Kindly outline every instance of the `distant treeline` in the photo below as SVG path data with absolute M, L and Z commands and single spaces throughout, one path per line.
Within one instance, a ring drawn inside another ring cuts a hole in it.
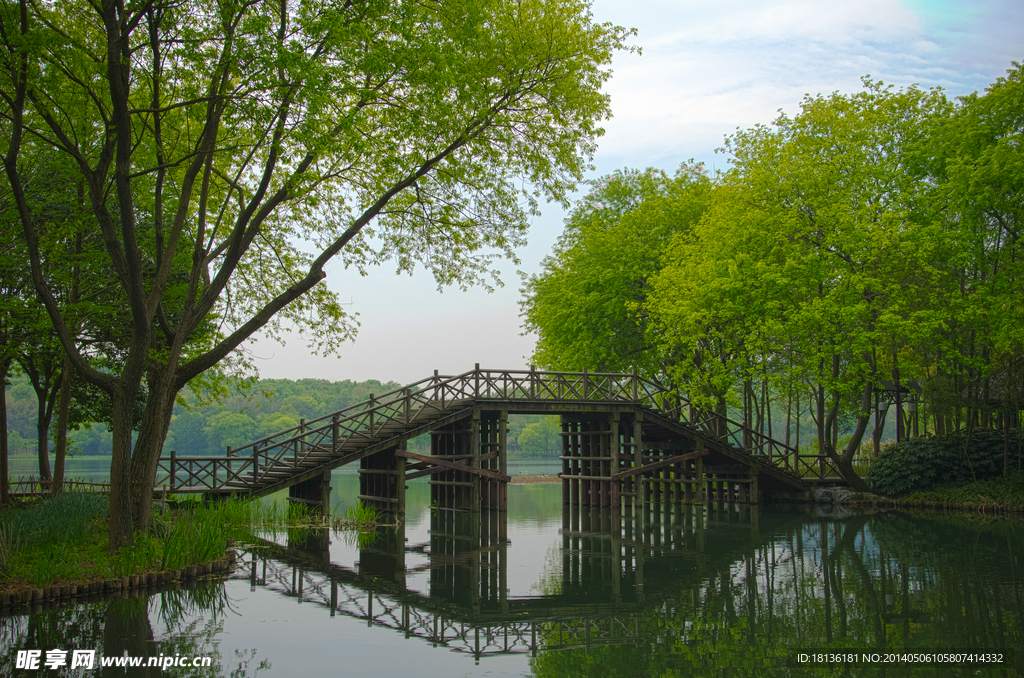
M 381 394 L 399 388 L 401 384 L 372 380 L 357 382 L 347 380 L 334 382 L 316 379 L 264 379 L 245 389 L 216 401 L 186 389 L 183 393 L 185 403 L 176 405 L 164 449 L 186 455 L 223 454 L 227 445 L 238 448 L 264 436 L 298 425 L 301 419 L 312 420 L 365 400 L 372 394 Z M 23 376 L 12 377 L 6 390 L 8 439 L 12 456 L 36 454 L 37 399 L 27 377 Z M 560 448 L 558 417 L 530 416 L 510 416 L 508 438 L 509 453 L 531 456 L 557 455 Z M 111 434 L 102 422 L 68 432 L 74 453 L 84 455 L 111 455 Z M 410 450 L 429 449 L 429 437 L 425 436 L 410 442 Z

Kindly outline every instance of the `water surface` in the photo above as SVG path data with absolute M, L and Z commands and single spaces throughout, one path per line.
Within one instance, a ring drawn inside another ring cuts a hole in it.
M 269 536 L 276 543 L 247 551 L 229 580 L 193 590 L 7 618 L 0 629 L 0 674 L 10 675 L 16 649 L 94 648 L 101 654 L 190 654 L 214 656 L 216 666 L 193 673 L 171 668 L 160 675 L 401 676 L 805 676 L 1022 676 L 1020 647 L 1024 607 L 1024 533 L 1020 522 L 957 516 L 926 516 L 900 512 L 827 512 L 805 506 L 667 506 L 646 511 L 563 510 L 559 485 L 510 485 L 508 513 L 462 513 L 430 508 L 426 482 L 413 481 L 408 492 L 410 511 L 400 526 L 368 535 L 287 532 Z M 1002 653 L 1004 664 L 881 664 L 888 653 L 930 654 L 955 651 Z M 857 652 L 857 661 L 833 666 L 798 661 L 798 655 L 840 650 Z M 334 479 L 336 503 L 357 493 L 358 476 L 339 472 Z

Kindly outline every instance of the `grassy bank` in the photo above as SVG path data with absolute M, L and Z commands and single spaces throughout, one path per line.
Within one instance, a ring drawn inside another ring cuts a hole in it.
M 267 504 L 256 500 L 231 499 L 205 506 L 196 501 L 183 501 L 166 514 L 154 514 L 150 534 L 136 534 L 135 544 L 108 555 L 108 499 L 101 494 L 69 492 L 52 498 L 6 509 L 0 516 L 0 594 L 58 586 L 79 586 L 111 579 L 178 570 L 214 561 L 223 557 L 231 541 L 248 541 L 256 533 L 285 528 L 308 528 L 357 529 L 374 525 L 379 518 L 374 510 L 357 507 L 327 516 L 317 514 L 304 505 Z

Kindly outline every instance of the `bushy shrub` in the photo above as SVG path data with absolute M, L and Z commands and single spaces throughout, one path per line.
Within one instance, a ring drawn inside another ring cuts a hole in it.
M 1004 437 L 1003 431 L 976 428 L 970 434 L 970 441 L 965 455 L 966 429 L 943 437 L 929 436 L 911 439 L 888 445 L 882 449 L 863 479 L 878 493 L 893 496 L 899 496 L 940 486 L 993 477 L 1002 473 Z M 1015 465 L 1017 460 L 1016 434 L 1011 432 L 1011 454 Z

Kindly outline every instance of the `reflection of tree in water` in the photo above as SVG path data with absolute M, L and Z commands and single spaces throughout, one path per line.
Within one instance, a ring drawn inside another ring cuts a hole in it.
M 530 661 L 535 676 L 673 676 L 677 675 L 796 676 L 852 675 L 859 676 L 1022 676 L 1022 656 L 1014 656 L 1015 668 L 978 665 L 909 665 L 885 667 L 867 663 L 845 666 L 798 666 L 789 657 L 790 653 L 830 648 L 874 652 L 896 651 L 925 652 L 1002 648 L 1021 653 L 1024 585 L 1021 575 L 1022 534 L 1019 526 L 980 525 L 978 521 L 918 519 L 899 514 L 854 517 L 840 522 L 806 522 L 775 533 L 738 557 L 709 564 L 694 584 L 680 583 L 680 588 L 660 605 L 646 609 L 638 622 L 638 637 L 591 646 L 588 651 L 565 642 L 555 625 L 548 625 L 543 638 L 548 648 Z
M 531 590 L 542 596 L 554 596 L 563 593 L 562 549 L 557 545 L 551 545 L 545 555 L 539 581 L 531 586 Z
M 220 583 L 188 590 L 167 591 L 145 598 L 124 598 L 66 607 L 28 616 L 10 617 L 0 620 L 0 645 L 11 649 L 0 660 L 0 675 L 13 675 L 16 649 L 38 649 L 44 651 L 56 649 L 67 650 L 69 659 L 73 650 L 96 650 L 93 676 L 123 676 L 127 674 L 124 667 L 100 667 L 100 658 L 128 655 L 132 657 L 209 656 L 213 661 L 210 667 L 139 667 L 131 669 L 132 676 L 231 676 L 235 678 L 254 676 L 262 669 L 271 666 L 266 659 L 253 666 L 257 653 L 256 649 L 243 651 L 227 662 L 220 654 L 218 637 L 223 631 L 223 620 L 229 604 L 224 585 Z M 78 675 L 82 669 L 71 670 L 69 661 L 66 666 L 55 671 L 42 668 L 36 675 Z M 154 632 L 154 621 L 159 631 Z
M 890 629 L 901 638 L 915 638 L 915 644 L 927 643 L 967 648 L 1019 646 L 1024 618 L 1024 570 L 1022 566 L 1024 534 L 1018 521 L 996 521 L 988 523 L 957 517 L 920 519 L 906 514 L 887 514 L 872 522 L 872 534 L 878 545 L 871 567 L 879 573 L 880 598 L 891 623 Z

